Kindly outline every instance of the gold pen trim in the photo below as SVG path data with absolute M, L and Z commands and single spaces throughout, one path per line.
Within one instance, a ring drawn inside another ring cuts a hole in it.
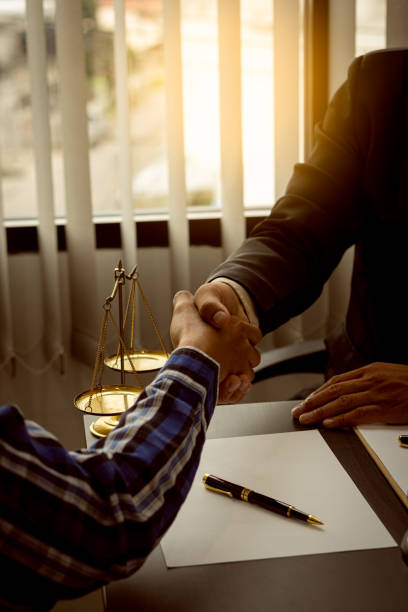
M 291 516 L 291 512 L 294 508 L 294 506 L 290 505 L 288 508 L 286 513 L 287 517 L 290 517 Z
M 307 520 L 308 523 L 318 525 L 323 525 L 324 523 L 319 519 L 313 515 L 309 514 Z
M 252 490 L 245 488 L 241 490 L 241 499 L 246 502 L 250 502 L 249 501 L 248 497 Z
M 205 487 L 209 490 L 226 495 L 227 496 L 232 498 L 233 496 L 231 492 L 219 489 L 206 484 L 205 483 Z
M 233 497 L 232 493 L 228 491 L 227 491 L 214 487 L 211 486 L 206 483 L 207 478 L 209 475 L 210 474 L 205 474 L 202 479 L 204 486 L 209 490 L 219 493 L 223 494 L 231 498 Z

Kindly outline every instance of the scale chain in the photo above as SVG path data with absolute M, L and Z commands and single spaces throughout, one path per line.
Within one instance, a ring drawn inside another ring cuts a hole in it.
M 110 310 L 110 304 L 106 304 L 104 308 L 105 312 L 103 321 L 99 340 L 97 350 L 97 354 L 94 367 L 92 382 L 91 387 L 91 391 L 88 402 L 87 408 L 92 412 L 91 405 L 92 400 L 94 392 L 96 388 L 101 388 L 105 349 L 106 341 L 106 337 L 108 318 Z M 98 383 L 96 384 L 97 376 L 98 378 Z
M 123 339 L 120 334 L 119 329 L 115 321 L 111 312 L 109 311 L 110 316 L 113 326 L 114 326 L 119 338 L 119 341 L 129 362 L 132 369 L 132 372 L 135 376 L 139 384 L 139 386 L 143 388 L 143 384 L 134 366 L 127 349 L 123 340 Z
M 141 286 L 140 282 L 138 278 L 136 278 L 137 285 L 145 307 L 155 331 L 156 335 L 159 340 L 162 349 L 164 353 L 168 356 L 168 353 L 165 346 L 162 338 L 158 329 L 158 327 L 151 311 L 148 303 Z

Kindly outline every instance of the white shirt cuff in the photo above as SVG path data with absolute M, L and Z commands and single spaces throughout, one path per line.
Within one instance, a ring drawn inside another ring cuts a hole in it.
M 259 326 L 259 320 L 257 316 L 255 306 L 253 301 L 249 294 L 244 287 L 235 281 L 231 279 L 223 277 L 216 277 L 211 282 L 219 281 L 230 286 L 234 290 L 238 297 L 244 309 L 250 323 L 254 325 Z

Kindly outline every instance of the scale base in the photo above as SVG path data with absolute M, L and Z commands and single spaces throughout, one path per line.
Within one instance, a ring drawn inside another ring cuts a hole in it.
M 90 428 L 91 433 L 95 436 L 101 438 L 105 437 L 116 427 L 119 422 L 121 415 L 111 416 L 101 417 L 95 421 L 91 423 Z

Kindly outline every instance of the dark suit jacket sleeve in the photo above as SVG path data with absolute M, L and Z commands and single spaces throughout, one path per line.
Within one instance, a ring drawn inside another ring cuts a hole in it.
M 232 279 L 244 286 L 255 302 L 262 332 L 270 331 L 309 306 L 319 295 L 325 282 L 347 248 L 354 243 L 360 228 L 362 212 L 358 195 L 363 158 L 355 127 L 358 80 L 361 58 L 357 58 L 350 68 L 347 82 L 339 89 L 329 106 L 323 122 L 315 129 L 315 146 L 306 164 L 296 164 L 284 196 L 278 200 L 268 218 L 256 226 L 249 237 L 235 253 L 213 272 L 209 281 L 221 275 Z

